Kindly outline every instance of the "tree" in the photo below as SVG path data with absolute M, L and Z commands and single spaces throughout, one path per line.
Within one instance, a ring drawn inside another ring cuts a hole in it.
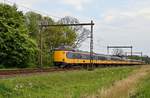
M 36 38 L 38 36 L 39 28 L 40 30 L 39 25 L 39 24 L 42 20 L 42 15 L 38 14 L 34 12 L 27 12 L 25 15 L 25 17 L 26 21 L 25 19 L 26 25 L 29 31 L 29 35 L 34 38 Z
M 29 32 L 30 37 L 35 39 L 39 47 L 39 50 L 41 45 L 40 40 L 40 34 L 41 32 L 42 34 L 42 50 L 39 51 L 42 51 L 43 63 L 45 65 L 50 65 L 50 64 L 52 61 L 52 56 L 54 48 L 57 48 L 63 45 L 68 46 L 73 46 L 75 44 L 76 38 L 76 33 L 71 28 L 67 27 L 53 27 L 39 28 L 39 23 L 50 24 L 58 24 L 56 23 L 49 17 L 44 17 L 41 15 L 34 12 L 28 12 L 25 14 L 26 24 L 26 25 L 30 33 Z M 39 60 L 38 61 L 41 59 L 39 58 L 38 58 Z M 39 57 L 39 56 L 40 55 L 36 56 Z M 40 32 L 39 31 L 40 29 Z
M 142 56 L 131 55 L 133 56 L 128 56 L 128 60 L 129 59 L 142 60 L 143 61 L 147 64 L 150 64 L 150 57 L 146 55 L 141 57 Z
M 150 64 L 150 57 L 145 55 L 145 56 L 142 57 L 142 59 L 146 64 Z
M 35 41 L 30 38 L 29 37 L 27 33 L 28 32 L 26 27 L 25 24 L 24 16 L 22 12 L 18 11 L 16 6 L 10 6 L 5 4 L 0 4 L 0 64 L 5 66 L 6 67 L 26 67 L 30 65 L 30 64 L 35 62 L 34 58 L 35 58 L 37 50 L 38 50 Z
M 51 24 L 55 22 L 49 17 L 44 17 L 41 15 L 37 13 L 30 11 L 25 14 L 25 19 L 26 25 L 29 31 L 29 35 L 33 38 L 35 38 L 39 36 L 39 33 L 38 35 L 40 28 L 40 26 L 39 26 L 42 21 L 43 23 L 43 21 L 48 24 Z
M 73 26 L 68 28 L 70 28 L 70 29 L 76 32 L 76 40 L 73 46 L 75 48 L 79 48 L 83 42 L 87 39 L 88 39 L 89 36 L 91 32 L 89 31 L 91 30 L 87 30 L 89 29 L 82 27 L 84 26 Z M 79 20 L 73 17 L 68 16 L 64 16 L 66 17 L 60 19 L 58 22 L 58 23 L 71 24 L 76 24 L 80 23 Z
M 58 27 L 60 28 L 56 27 L 50 27 L 46 29 L 45 32 L 44 36 L 46 45 L 47 45 L 50 50 L 51 51 L 55 49 L 53 48 L 57 48 L 62 45 L 65 46 L 72 46 L 74 43 L 76 39 L 76 33 L 69 28 L 67 27 Z
M 69 46 L 71 47 L 74 43 L 76 39 L 76 33 L 73 31 L 68 27 L 47 27 L 49 28 L 45 28 L 42 32 L 43 46 L 43 58 L 45 58 L 44 60 L 48 59 L 47 60 L 47 66 L 49 62 L 50 64 L 50 60 L 52 61 L 53 52 L 55 48 L 57 48 L 61 46 Z M 45 62 L 46 64 L 46 61 Z

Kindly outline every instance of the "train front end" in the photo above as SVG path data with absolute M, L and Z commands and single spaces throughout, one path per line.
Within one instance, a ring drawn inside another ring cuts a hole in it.
M 55 50 L 54 53 L 54 57 L 53 55 L 54 59 L 54 65 L 60 67 L 64 65 L 65 65 L 66 55 L 66 51 L 62 50 Z

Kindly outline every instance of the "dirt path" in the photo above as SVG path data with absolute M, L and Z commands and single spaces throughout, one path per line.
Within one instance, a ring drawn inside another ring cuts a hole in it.
M 110 88 L 102 89 L 100 91 L 99 90 L 97 94 L 87 97 L 88 98 L 129 98 L 130 96 L 134 91 L 137 84 L 140 80 L 141 79 L 145 76 L 150 72 L 150 66 L 146 65 L 144 66 L 143 66 L 140 68 L 136 70 L 129 76 L 125 79 L 115 82 Z

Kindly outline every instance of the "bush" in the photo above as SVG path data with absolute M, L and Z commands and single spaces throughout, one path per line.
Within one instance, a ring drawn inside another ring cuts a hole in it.
M 4 65 L 6 67 L 21 67 L 19 68 L 28 67 L 30 63 L 35 63 L 35 59 L 34 59 L 36 55 L 38 50 L 37 47 L 36 43 L 30 38 L 29 37 L 27 33 L 28 32 L 26 28 L 24 20 L 24 16 L 23 16 L 22 12 L 17 11 L 17 8 L 14 6 L 12 6 L 0 4 L 0 64 Z

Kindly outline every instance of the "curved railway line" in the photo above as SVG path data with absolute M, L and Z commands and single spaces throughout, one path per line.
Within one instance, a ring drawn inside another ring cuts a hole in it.
M 82 66 L 73 66 L 71 67 L 56 67 L 42 68 L 29 68 L 15 69 L 1 69 L 0 72 L 0 78 L 14 77 L 15 76 L 24 75 L 39 74 L 43 73 L 56 72 L 70 71 L 77 70 L 87 69 L 88 67 L 88 65 L 86 69 L 84 65 L 84 67 Z M 112 67 L 115 67 L 111 65 L 112 66 L 99 66 L 94 68 Z M 127 64 L 126 66 L 128 66 Z

